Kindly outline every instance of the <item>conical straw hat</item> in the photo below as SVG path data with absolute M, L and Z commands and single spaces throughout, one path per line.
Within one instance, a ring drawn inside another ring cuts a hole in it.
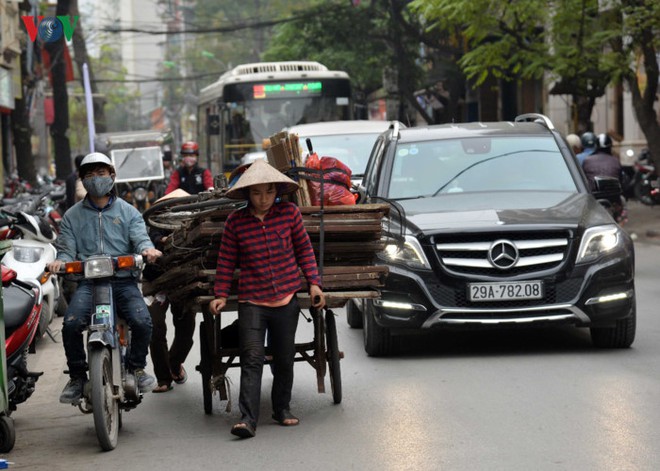
M 163 196 L 156 201 L 156 203 L 170 199 L 175 198 L 179 198 L 183 197 L 190 196 L 190 194 L 184 190 L 181 189 L 177 189 Z
M 266 160 L 258 159 L 245 171 L 233 187 L 226 192 L 226 197 L 233 199 L 248 199 L 247 187 L 260 184 L 272 183 L 276 184 L 278 190 L 278 194 L 286 194 L 294 192 L 299 189 L 299 185 L 294 181 L 270 165 Z

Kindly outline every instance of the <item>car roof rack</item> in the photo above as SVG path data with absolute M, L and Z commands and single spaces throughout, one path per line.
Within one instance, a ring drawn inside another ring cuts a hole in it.
M 549 130 L 554 130 L 555 128 L 551 120 L 546 116 L 542 114 L 538 113 L 527 113 L 515 117 L 515 122 L 534 122 L 542 124 L 546 126 Z
M 389 129 L 393 129 L 393 139 L 397 141 L 400 137 L 399 131 L 400 129 L 399 121 L 395 120 L 390 123 Z

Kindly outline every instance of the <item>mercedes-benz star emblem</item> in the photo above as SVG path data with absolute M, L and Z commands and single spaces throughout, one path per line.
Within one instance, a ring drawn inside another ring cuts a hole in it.
M 519 253 L 517 248 L 513 242 L 506 240 L 496 240 L 491 246 L 488 253 L 488 261 L 496 268 L 503 270 L 511 268 L 516 264 L 519 258 Z

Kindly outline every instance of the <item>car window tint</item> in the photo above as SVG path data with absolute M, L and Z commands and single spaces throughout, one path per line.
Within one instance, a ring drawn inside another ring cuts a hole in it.
M 575 183 L 560 151 L 552 138 L 526 137 L 477 137 L 469 139 L 450 139 L 399 144 L 393 161 L 388 196 L 392 198 L 405 198 L 459 192 L 526 190 L 535 191 L 577 191 Z

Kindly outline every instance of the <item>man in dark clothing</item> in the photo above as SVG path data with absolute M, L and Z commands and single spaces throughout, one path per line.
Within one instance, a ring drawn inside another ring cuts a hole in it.
M 184 302 L 169 300 L 165 292 L 158 292 L 148 307 L 152 319 L 153 329 L 150 346 L 150 352 L 155 375 L 158 383 L 153 392 L 158 394 L 172 390 L 172 382 L 179 384 L 185 383 L 187 379 L 187 373 L 184 367 L 184 363 L 193 345 L 193 339 L 196 323 L 196 312 L 192 311 Z M 149 235 L 155 246 L 160 249 L 165 247 L 171 234 L 169 231 L 152 227 L 149 231 Z M 144 280 L 153 281 L 166 271 L 165 267 L 154 265 L 147 265 L 143 273 Z M 170 347 L 168 347 L 167 332 L 167 317 L 168 307 L 171 312 L 174 331 L 174 338 Z M 189 196 L 185 191 L 178 189 L 168 195 L 161 198 L 158 202 L 173 198 Z
M 621 165 L 618 158 L 612 154 L 612 139 L 606 134 L 600 134 L 597 139 L 597 148 L 596 152 L 586 157 L 582 165 L 590 185 L 594 190 L 594 177 L 601 176 L 613 177 L 619 179 L 621 178 Z
M 67 177 L 65 181 L 66 189 L 66 205 L 67 209 L 73 206 L 77 202 L 76 195 L 76 184 L 79 177 L 78 173 L 79 171 L 80 164 L 85 156 L 81 154 L 75 157 L 74 162 L 75 167 L 72 173 Z
M 622 168 L 618 157 L 612 154 L 612 139 L 606 134 L 599 134 L 596 141 L 597 147 L 596 152 L 586 157 L 582 165 L 589 182 L 591 189 L 595 189 L 594 177 L 599 176 L 612 177 L 621 180 L 622 174 Z M 627 220 L 627 213 L 623 196 L 622 196 L 611 202 L 611 212 L 617 223 L 624 225 Z
M 172 172 L 169 183 L 165 191 L 166 195 L 177 189 L 181 189 L 190 194 L 197 194 L 202 191 L 208 190 L 213 188 L 213 179 L 210 170 L 198 166 L 199 145 L 195 142 L 189 141 L 184 143 L 181 148 L 182 164 Z

